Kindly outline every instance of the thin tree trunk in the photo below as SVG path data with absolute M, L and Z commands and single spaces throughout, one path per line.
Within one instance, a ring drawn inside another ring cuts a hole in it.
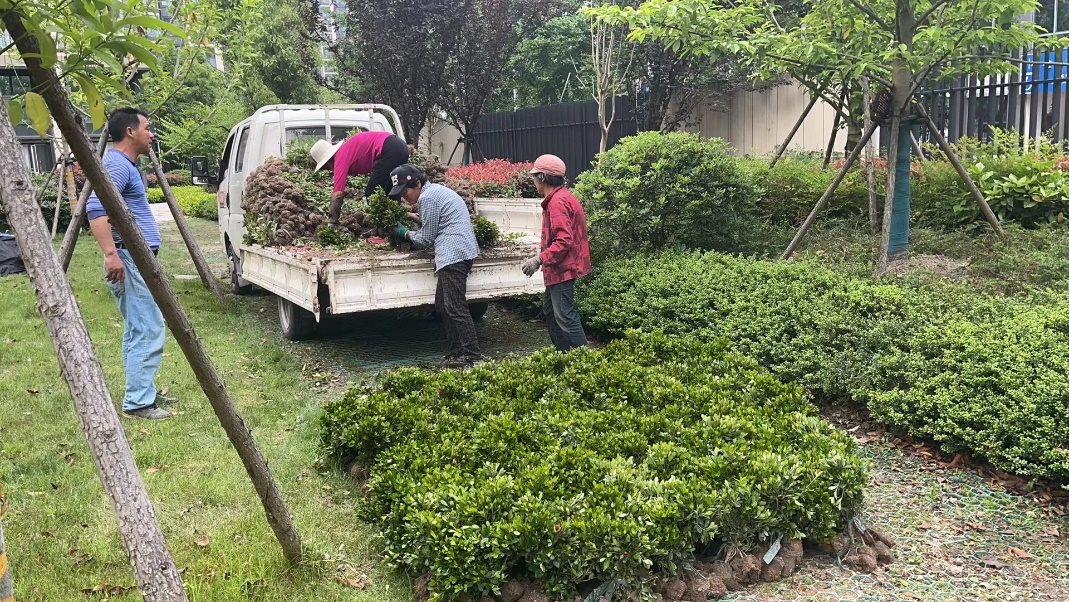
M 74 166 L 72 162 L 66 172 L 65 179 L 65 184 L 67 192 L 67 198 L 71 209 L 72 217 L 74 212 L 78 197 L 76 182 L 74 174 Z M 64 164 L 66 164 L 69 153 L 69 147 L 64 140 Z
M 880 253 L 876 272 L 877 276 L 884 274 L 888 266 L 888 250 L 890 242 L 892 216 L 894 201 L 897 166 L 892 164 L 897 161 L 898 139 L 901 126 L 901 117 L 896 106 L 892 117 L 888 153 L 888 171 L 885 198 Z
M 50 240 L 54 240 L 58 231 L 59 219 L 61 209 L 61 205 L 63 197 L 66 169 L 66 165 L 64 161 L 59 161 L 59 167 L 60 171 L 57 183 L 57 192 Z
M 59 255 L 62 268 L 64 272 L 68 271 L 81 231 L 87 222 L 86 207 L 88 199 L 92 192 L 92 183 L 86 180 L 74 206 L 72 213 L 72 219 L 66 231 Z M 103 128 L 96 149 L 96 156 L 101 157 L 107 148 L 108 134 L 107 129 Z
M 285 558 L 293 565 L 302 560 L 301 539 L 275 481 L 248 428 L 236 409 L 223 380 L 204 348 L 170 284 L 106 171 L 100 158 L 92 147 L 63 87 L 53 71 L 43 68 L 39 59 L 33 57 L 40 54 L 37 39 L 27 33 L 17 11 L 10 11 L 3 16 L 4 23 L 15 40 L 35 83 L 35 88 L 42 94 L 53 117 L 81 163 L 86 175 L 95 187 L 113 226 L 126 245 L 170 328 L 250 477 L 264 507 L 268 522 L 280 543 Z
M 836 113 L 829 141 L 827 147 L 822 166 L 822 169 L 826 169 L 830 162 L 834 150 L 834 146 L 842 119 L 842 112 L 846 105 L 846 94 L 845 91 L 843 97 L 839 105 L 839 109 Z
M 932 136 L 936 139 L 937 144 L 947 157 L 976 201 L 984 217 L 998 235 L 1003 236 L 1005 232 L 998 219 L 991 209 L 985 198 L 952 148 L 934 122 L 924 109 L 920 106 L 919 111 L 925 119 Z
M 866 174 L 868 190 L 870 231 L 874 236 L 879 230 L 878 207 L 875 172 L 875 152 L 873 140 L 871 136 L 865 147 L 866 151 Z M 872 99 L 871 88 L 867 78 L 862 78 L 861 83 L 863 90 L 863 117 L 866 130 L 872 125 Z
M 816 204 L 792 240 L 779 259 L 783 260 L 788 258 L 793 254 L 818 215 L 826 206 L 831 196 L 845 177 L 851 167 L 857 160 L 864 146 L 872 136 L 876 128 L 875 124 L 871 124 L 862 137 L 858 144 L 844 162 L 843 166 Z
M 817 93 L 813 93 L 812 98 L 805 108 L 800 116 L 773 158 L 770 163 L 770 167 L 774 167 L 779 160 L 784 154 L 790 143 L 817 102 L 821 99 Z
M 155 172 L 165 199 L 169 207 L 188 250 L 202 281 L 221 303 L 225 302 L 225 296 L 211 270 L 209 265 L 189 227 L 187 220 L 176 200 L 172 190 L 167 181 L 161 164 L 154 150 L 150 149 L 149 157 L 153 164 Z
M 50 241 L 45 223 L 35 201 L 29 177 L 17 151 L 18 141 L 7 117 L 6 107 L 0 106 L 0 196 L 15 234 L 32 284 L 37 296 L 39 313 L 43 316 L 58 357 L 61 372 L 69 387 L 81 425 L 107 496 L 117 519 L 120 533 L 144 599 L 148 601 L 187 601 L 181 579 L 156 518 L 152 504 L 137 467 L 127 438 L 114 408 L 103 374 L 71 288 L 64 275 Z M 9 12 L 4 18 L 10 28 L 12 17 Z M 17 39 L 24 33 L 16 30 L 10 32 Z

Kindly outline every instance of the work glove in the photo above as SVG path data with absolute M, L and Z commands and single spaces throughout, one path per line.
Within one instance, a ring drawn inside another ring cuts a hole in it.
M 542 260 L 540 256 L 535 256 L 526 260 L 522 265 L 521 269 L 526 276 L 531 277 L 539 269 L 542 264 Z
M 409 232 L 409 228 L 403 226 L 399 226 L 391 233 L 391 241 L 394 246 L 398 246 L 402 243 L 407 241 L 407 233 Z

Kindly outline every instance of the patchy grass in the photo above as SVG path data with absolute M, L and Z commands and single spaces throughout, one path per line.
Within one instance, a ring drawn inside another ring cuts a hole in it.
M 1015 224 L 1006 224 L 1006 237 L 996 236 L 986 225 L 953 231 L 911 227 L 911 256 L 922 255 L 961 261 L 966 263 L 960 279 L 951 273 L 951 279 L 981 292 L 1009 296 L 1042 298 L 1053 293 L 1062 294 L 1069 292 L 1069 227 L 1057 225 L 1027 230 Z M 833 220 L 820 220 L 803 240 L 795 259 L 801 261 L 816 261 L 859 277 L 870 277 L 876 265 L 879 252 L 879 237 L 869 234 L 865 220 Z M 899 272 L 896 277 L 900 283 L 908 285 L 930 285 L 935 280 L 946 280 L 948 275 L 939 269 L 931 270 L 932 262 L 921 260 L 917 268 Z M 784 231 L 785 240 L 770 240 L 770 253 L 778 254 L 790 239 Z
M 279 341 L 270 297 L 234 299 L 228 309 L 220 309 L 198 280 L 172 281 L 274 473 L 308 548 L 308 565 L 289 569 L 269 528 L 254 489 L 176 344 L 169 339 L 158 382 L 181 400 L 176 418 L 159 422 L 122 420 L 139 466 L 192 601 L 253 600 L 271 601 L 412 600 L 409 579 L 384 567 L 372 530 L 358 522 L 353 511 L 352 483 L 332 466 L 321 464 L 314 421 L 322 404 L 341 391 L 316 387 Z M 23 275 L 0 279 L 0 466 L 0 479 L 10 506 L 3 525 L 18 601 L 86 600 L 85 590 L 104 584 L 128 588 L 135 582 L 86 443 L 27 277 Z M 101 254 L 91 238 L 83 235 L 69 275 L 117 406 L 122 394 L 121 319 L 102 277 Z M 172 223 L 167 223 L 161 260 L 168 274 L 196 274 Z M 193 219 L 191 224 L 214 264 L 225 270 L 215 223 Z M 120 595 L 119 599 L 142 599 L 136 590 Z

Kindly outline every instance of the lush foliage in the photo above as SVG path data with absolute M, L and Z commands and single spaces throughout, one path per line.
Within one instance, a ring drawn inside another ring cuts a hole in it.
M 715 541 L 752 550 L 767 547 L 768 538 L 803 536 L 819 541 L 832 537 L 858 510 L 868 475 L 852 440 L 820 419 L 796 386 L 782 384 L 747 358 L 724 352 L 722 347 L 666 336 L 633 334 L 598 351 L 582 349 L 564 355 L 547 349 L 528 358 L 437 374 L 406 368 L 386 375 L 378 386 L 355 389 L 324 410 L 323 441 L 333 455 L 354 459 L 370 473 L 364 515 L 381 522 L 388 558 L 416 573 L 429 572 L 432 593 L 488 595 L 511 576 L 542 581 L 550 591 L 571 595 L 580 583 L 621 578 L 636 586 L 653 569 L 673 574 L 701 547 Z
M 218 220 L 217 194 L 206 192 L 201 186 L 180 186 L 172 188 L 176 200 L 185 215 L 213 220 Z
M 753 187 L 740 170 L 731 148 L 721 139 L 704 140 L 695 134 L 648 132 L 624 139 L 609 151 L 599 154 L 593 168 L 579 176 L 575 190 L 586 211 L 590 230 L 591 251 L 594 261 L 632 251 L 680 247 L 736 252 L 749 250 L 758 226 L 758 210 Z
M 610 335 L 620 335 L 630 328 L 661 329 L 672 334 L 697 336 L 705 340 L 727 339 L 735 350 L 752 357 L 783 379 L 797 381 L 825 401 L 866 401 L 878 417 L 917 434 L 933 437 L 950 450 L 969 449 L 1007 470 L 1069 482 L 1069 424 L 1058 418 L 1069 412 L 1069 395 L 1053 385 L 1069 360 L 1069 335 L 1063 306 L 1030 305 L 953 289 L 909 289 L 855 278 L 807 263 L 761 262 L 712 254 L 668 254 L 615 260 L 604 265 L 582 289 L 579 309 L 590 325 Z
M 446 172 L 446 185 L 460 192 L 464 196 L 482 197 L 487 198 L 518 197 L 537 198 L 529 173 L 532 163 L 515 163 L 502 159 L 491 159 L 485 161 L 464 166 L 449 166 Z
M 487 218 L 480 216 L 475 216 L 471 219 L 476 240 L 480 248 L 491 248 L 500 244 L 501 238 L 500 228 L 496 224 Z
M 381 231 L 386 231 L 404 222 L 408 211 L 402 204 L 387 197 L 379 187 L 372 194 L 367 200 L 367 208 L 366 213 L 374 227 Z
M 564 102 L 587 100 L 591 95 L 590 19 L 573 13 L 552 18 L 519 43 L 510 63 L 511 77 L 494 102 L 497 109 L 504 110 L 533 107 Z

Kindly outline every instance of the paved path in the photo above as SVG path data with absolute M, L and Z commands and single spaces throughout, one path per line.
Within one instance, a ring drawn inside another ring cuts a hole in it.
M 157 222 L 157 223 L 175 221 L 168 205 L 165 203 L 154 203 L 150 204 L 150 208 Z

